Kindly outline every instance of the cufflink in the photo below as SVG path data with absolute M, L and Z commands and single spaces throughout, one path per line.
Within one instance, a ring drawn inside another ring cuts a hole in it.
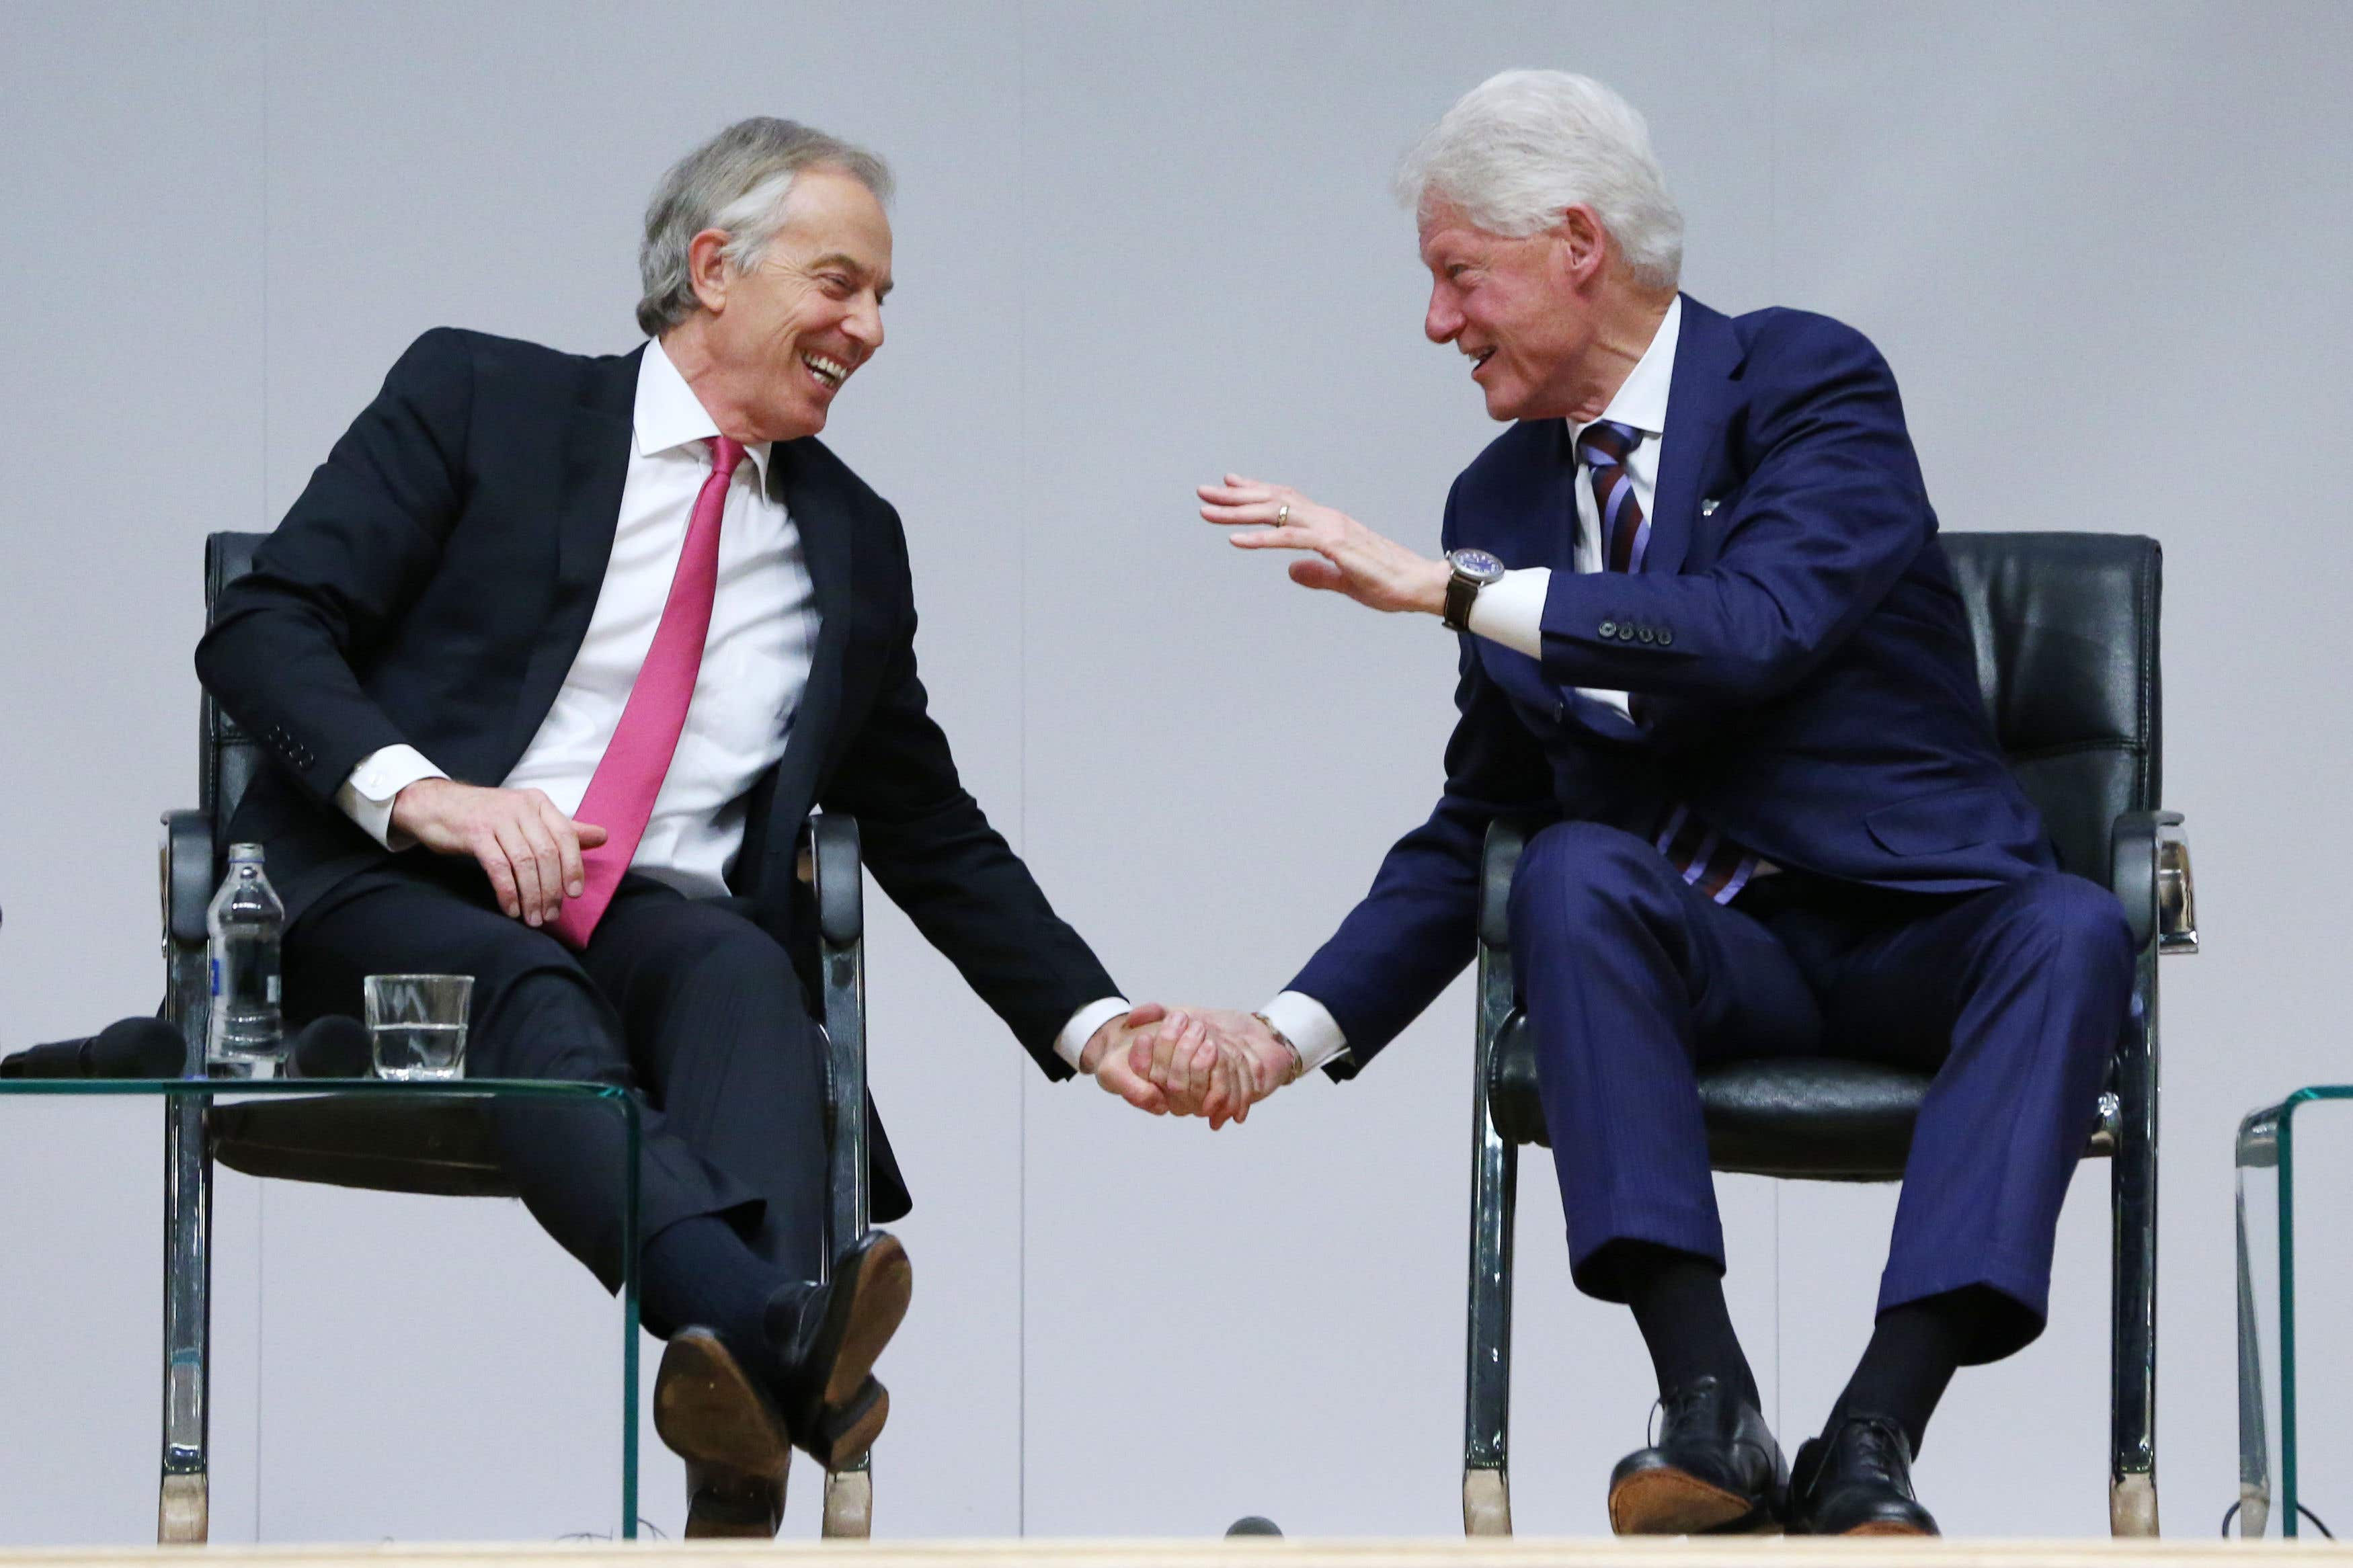
M 1700 515 L 1704 517 L 1713 515 L 1720 504 L 1718 500 L 1713 499 L 1708 499 L 1702 501 L 1700 507 Z

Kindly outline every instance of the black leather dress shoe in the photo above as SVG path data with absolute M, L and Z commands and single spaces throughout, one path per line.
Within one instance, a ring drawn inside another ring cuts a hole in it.
M 791 1445 L 781 1413 L 716 1335 L 703 1328 L 687 1328 L 670 1337 L 654 1387 L 654 1425 L 665 1443 L 686 1461 L 689 1504 L 685 1535 L 692 1539 L 773 1539 L 783 1521 Z
M 871 1374 L 875 1362 L 903 1319 L 912 1293 L 912 1268 L 902 1246 L 886 1232 L 871 1231 L 839 1258 L 826 1284 L 801 1291 L 786 1322 L 770 1322 L 788 1373 L 780 1403 L 790 1438 L 832 1471 L 869 1448 L 888 1417 L 888 1392 Z
M 1626 1457 L 1612 1471 L 1609 1500 L 1610 1522 L 1618 1534 L 1682 1534 L 1744 1532 L 1771 1528 L 1778 1517 L 1788 1477 L 1780 1450 L 1757 1407 L 1717 1378 L 1708 1375 L 1663 1396 L 1663 1416 L 1657 1444 Z
M 1911 1448 L 1903 1426 L 1889 1418 L 1872 1415 L 1847 1416 L 1824 1437 L 1810 1438 L 1800 1445 L 1793 1468 L 1790 1493 L 1791 1531 L 1822 1535 L 1939 1535 L 1934 1518 L 1917 1502 L 1911 1485 Z

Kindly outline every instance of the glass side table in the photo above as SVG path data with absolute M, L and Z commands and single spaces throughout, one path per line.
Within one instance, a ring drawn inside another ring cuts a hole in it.
M 2300 1163 L 2307 1180 L 2353 1195 L 2344 1178 L 2353 1172 L 2353 1085 L 2307 1087 L 2243 1118 L 2235 1139 L 2237 1337 L 2241 1488 L 2238 1508 L 2242 1536 L 2262 1536 L 2275 1512 L 2282 1535 L 2293 1538 L 2311 1513 L 2299 1504 L 2299 1463 L 2316 1458 L 2336 1462 L 2331 1473 L 2350 1476 L 2337 1423 L 2299 1441 L 2297 1300 L 2299 1276 L 2295 1219 L 2295 1185 Z M 2302 1262 L 2304 1285 L 2327 1291 L 2353 1285 L 2346 1247 L 2307 1250 Z M 2353 1385 L 2343 1378 L 2341 1335 L 2306 1341 L 2303 1371 L 2340 1374 L 2327 1381 L 2353 1397 Z M 2274 1170 L 2275 1181 L 2249 1183 L 2250 1171 Z M 2277 1451 L 2279 1487 L 2274 1507 L 2272 1454 Z M 2299 1153 L 2298 1112 L 2306 1121 L 2303 1152 Z M 2276 1337 L 2264 1338 L 2265 1321 L 2276 1321 Z M 2316 1453 L 2314 1438 L 2328 1446 Z
M 620 1539 L 638 1536 L 638 1428 L 639 1365 L 638 1254 L 640 1110 L 634 1098 L 618 1087 L 593 1083 L 491 1079 L 393 1082 L 372 1079 L 0 1079 L 0 1098 L 161 1097 L 175 1114 L 222 1100 L 372 1100 L 387 1110 L 406 1100 L 420 1111 L 458 1102 L 499 1106 L 534 1101 L 618 1115 L 623 1124 L 627 1166 L 620 1215 L 622 1326 Z M 201 1324 L 207 1316 L 210 1263 L 207 1220 L 181 1234 L 167 1223 L 164 1288 L 168 1342 L 164 1393 L 163 1473 L 165 1513 L 173 1510 L 174 1483 L 193 1481 L 200 1500 L 206 1474 L 209 1372 L 205 1332 L 185 1341 L 173 1335 L 168 1321 L 176 1317 Z M 210 1182 L 211 1143 L 208 1131 L 199 1163 L 206 1184 Z M 167 1169 L 167 1184 L 184 1179 L 182 1171 Z M 197 1529 L 201 1531 L 203 1507 L 197 1501 Z

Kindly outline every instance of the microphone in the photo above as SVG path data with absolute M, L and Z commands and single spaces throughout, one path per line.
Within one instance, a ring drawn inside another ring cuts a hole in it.
M 177 1027 L 156 1017 L 138 1017 L 117 1021 L 93 1037 L 37 1045 L 0 1058 L 0 1079 L 175 1079 L 182 1075 L 187 1061 L 187 1048 Z
M 354 1079 L 368 1077 L 372 1064 L 371 1038 L 365 1026 L 357 1018 L 340 1015 L 323 1015 L 305 1026 L 296 1034 L 286 1054 L 287 1077 L 304 1079 Z

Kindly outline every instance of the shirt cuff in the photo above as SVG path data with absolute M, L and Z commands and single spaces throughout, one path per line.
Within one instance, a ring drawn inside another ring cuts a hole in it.
M 1508 571 L 1500 580 L 1481 589 L 1473 600 L 1467 625 L 1472 632 L 1531 658 L 1542 658 L 1542 622 L 1552 569 L 1535 567 Z
M 400 790 L 423 778 L 445 778 L 448 776 L 413 747 L 399 743 L 371 752 L 354 767 L 335 794 L 335 804 L 364 831 L 388 849 L 398 851 L 414 847 L 414 837 L 392 828 L 391 809 Z
M 1318 1068 L 1346 1050 L 1346 1040 L 1339 1025 L 1324 1005 L 1311 996 L 1293 991 L 1282 991 L 1261 1009 L 1263 1017 L 1300 1053 L 1303 1071 Z
M 1095 1033 L 1103 1024 L 1130 1011 L 1131 1004 L 1123 997 L 1112 996 L 1089 1004 L 1072 1016 L 1054 1042 L 1054 1052 L 1074 1069 L 1081 1070 L 1081 1060 L 1086 1046 Z

